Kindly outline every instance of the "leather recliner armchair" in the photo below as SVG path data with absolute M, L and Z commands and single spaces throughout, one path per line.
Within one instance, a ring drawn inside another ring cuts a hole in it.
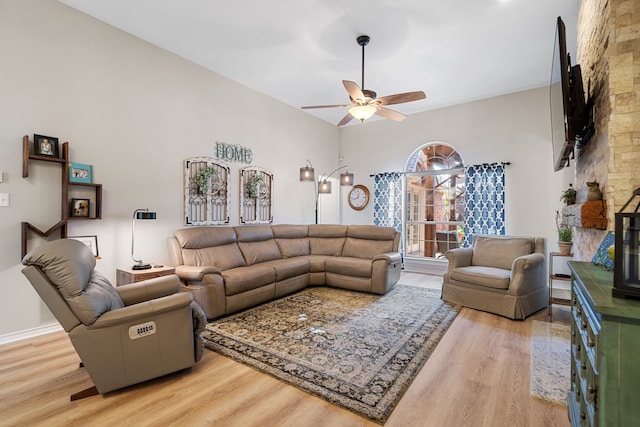
M 204 349 L 201 333 L 205 325 L 206 319 L 201 309 L 192 299 L 191 294 L 179 292 L 179 280 L 176 275 L 166 276 L 115 288 L 101 274 L 94 270 L 96 261 L 90 249 L 81 242 L 70 239 L 62 239 L 43 244 L 29 252 L 21 261 L 26 266 L 22 271 L 67 333 L 73 345 L 95 386 L 71 396 L 71 400 L 111 391 L 191 367 L 201 358 Z

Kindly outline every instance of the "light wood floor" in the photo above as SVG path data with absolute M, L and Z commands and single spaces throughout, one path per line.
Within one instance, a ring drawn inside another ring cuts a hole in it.
M 0 426 L 7 426 L 228 426 L 378 426 L 350 412 L 210 351 L 190 370 L 107 394 L 70 402 L 69 395 L 92 385 L 87 373 L 78 367 L 79 360 L 64 331 L 0 346 Z M 525 321 L 515 321 L 478 311 L 463 309 L 391 415 L 385 426 L 492 426 L 515 426 L 548 427 L 569 425 L 566 407 L 547 403 L 529 396 L 529 377 L 531 320 L 548 320 L 547 311 L 543 310 Z M 403 272 L 402 283 L 420 286 L 440 288 L 441 277 Z M 554 307 L 554 321 L 567 322 L 570 314 L 567 307 Z

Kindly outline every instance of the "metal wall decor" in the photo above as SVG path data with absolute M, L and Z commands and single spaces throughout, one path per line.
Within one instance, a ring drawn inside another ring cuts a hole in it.
M 228 166 L 209 157 L 195 157 L 184 160 L 184 205 L 185 225 L 211 225 L 228 224 L 230 219 L 229 214 L 230 207 L 229 190 L 229 176 L 230 170 Z
M 265 169 L 255 166 L 240 169 L 240 223 L 245 224 L 264 224 L 273 222 L 273 174 Z

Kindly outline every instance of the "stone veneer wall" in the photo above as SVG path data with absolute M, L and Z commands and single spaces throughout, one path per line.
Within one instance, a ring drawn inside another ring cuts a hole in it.
M 614 230 L 614 215 L 628 199 L 634 189 L 640 187 L 640 0 L 582 0 L 578 21 L 578 52 L 577 61 L 581 66 L 585 91 L 590 90 L 595 97 L 595 111 L 594 118 L 596 133 L 582 150 L 576 152 L 576 189 L 581 190 L 588 181 L 599 181 L 607 207 L 608 230 Z M 574 253 L 577 260 L 590 260 L 608 231 L 577 227 L 574 239 Z

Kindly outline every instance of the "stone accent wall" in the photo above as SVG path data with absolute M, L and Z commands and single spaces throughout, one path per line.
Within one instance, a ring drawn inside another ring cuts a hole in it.
M 614 230 L 614 215 L 628 199 L 634 189 L 640 187 L 640 0 L 583 0 L 578 18 L 578 53 L 577 62 L 581 65 L 585 91 L 590 89 L 595 98 L 594 118 L 596 133 L 581 151 L 576 152 L 576 188 L 583 189 L 588 181 L 599 181 L 607 207 L 608 230 Z M 577 227 L 574 240 L 574 251 L 577 260 L 590 260 L 606 234 L 606 231 Z

